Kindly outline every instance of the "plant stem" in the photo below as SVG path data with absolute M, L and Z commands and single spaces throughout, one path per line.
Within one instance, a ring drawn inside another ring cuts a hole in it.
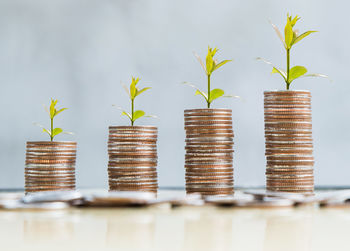
M 207 108 L 210 108 L 210 103 L 211 105 L 210 98 L 210 75 L 211 74 L 207 75 L 208 79 L 208 97 L 207 104 Z
M 290 49 L 287 49 L 287 76 L 286 85 L 286 89 L 289 90 L 290 83 L 289 80 L 290 64 Z
M 50 138 L 52 142 L 53 140 L 53 118 L 51 118 L 51 125 Z
M 131 126 L 135 125 L 134 124 L 134 99 L 131 99 L 131 115 L 132 117 L 131 122 Z

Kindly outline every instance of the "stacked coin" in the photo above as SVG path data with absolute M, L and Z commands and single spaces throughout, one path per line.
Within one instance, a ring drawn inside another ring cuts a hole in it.
M 108 151 L 109 157 L 108 169 L 109 179 L 109 189 L 112 191 L 144 191 L 156 193 L 158 188 L 157 177 L 157 128 L 152 126 L 110 126 L 109 131 Z
M 25 176 L 25 192 L 27 193 L 44 191 L 65 190 L 75 190 L 75 174 L 76 152 L 76 142 L 66 142 L 44 141 L 37 141 L 35 142 L 27 142 L 26 149 Z
M 313 150 L 312 130 L 311 107 L 311 95 L 309 91 L 266 91 L 264 94 L 264 109 L 266 149 L 265 155 L 267 160 L 266 179 L 267 190 L 272 191 L 279 191 L 312 194 L 314 187 L 314 178 L 313 167 L 314 163 Z
M 228 195 L 233 194 L 233 138 L 234 136 L 232 126 L 232 111 L 228 109 L 193 109 L 191 110 L 185 110 L 184 114 L 185 120 L 186 140 L 186 144 L 185 148 L 186 152 L 185 159 L 186 181 L 186 193 L 200 193 L 203 195 Z

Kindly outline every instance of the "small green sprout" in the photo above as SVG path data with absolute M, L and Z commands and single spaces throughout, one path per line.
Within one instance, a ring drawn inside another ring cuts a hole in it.
M 142 93 L 149 89 L 151 89 L 151 87 L 146 87 L 142 89 L 138 89 L 137 85 L 140 79 L 132 77 L 132 79 L 129 90 L 124 84 L 123 86 L 129 97 L 131 101 L 131 113 L 122 110 L 122 115 L 123 115 L 127 116 L 130 120 L 131 124 L 131 126 L 133 126 L 135 121 L 140 118 L 143 117 L 156 117 L 151 115 L 146 115 L 144 111 L 140 110 L 138 110 L 134 111 L 134 102 L 136 97 Z
M 211 90 L 211 76 L 213 72 L 232 60 L 224 60 L 219 63 L 218 62 L 214 57 L 218 50 L 217 48 L 212 49 L 209 45 L 208 47 L 208 53 L 206 57 L 206 62 L 205 66 L 204 64 L 200 57 L 196 54 L 195 55 L 195 56 L 201 65 L 204 71 L 207 76 L 207 92 L 201 90 L 195 86 L 186 82 L 183 84 L 186 84 L 196 89 L 195 95 L 199 95 L 203 96 L 207 103 L 207 108 L 210 108 L 211 103 L 215 100 L 221 97 L 234 97 L 229 95 L 225 95 L 225 92 L 221 89 L 216 88 L 216 89 Z
M 286 71 L 275 66 L 272 63 L 261 58 L 256 59 L 261 60 L 273 67 L 272 73 L 276 73 L 280 74 L 283 78 L 286 84 L 286 89 L 289 90 L 291 83 L 296 79 L 302 77 L 327 77 L 326 75 L 320 74 L 307 74 L 307 69 L 303 66 L 298 65 L 290 68 L 290 51 L 293 46 L 304 38 L 313 33 L 318 31 L 307 31 L 299 35 L 298 30 L 294 29 L 295 23 L 301 18 L 297 16 L 293 18 L 287 13 L 287 23 L 284 30 L 284 38 L 277 27 L 277 26 L 271 23 L 272 26 L 275 31 L 280 39 L 286 51 L 287 70 Z
M 45 128 L 41 125 L 39 124 L 35 124 L 37 125 L 43 129 L 43 132 L 47 133 L 50 137 L 50 140 L 53 141 L 54 137 L 61 133 L 71 134 L 73 133 L 68 132 L 64 132 L 63 129 L 59 128 L 54 128 L 54 124 L 53 121 L 56 116 L 63 111 L 67 109 L 68 108 L 62 108 L 58 110 L 57 111 L 56 106 L 59 100 L 51 99 L 51 103 L 49 109 L 45 106 L 45 109 L 49 115 L 50 119 L 50 124 L 51 129 L 49 130 Z

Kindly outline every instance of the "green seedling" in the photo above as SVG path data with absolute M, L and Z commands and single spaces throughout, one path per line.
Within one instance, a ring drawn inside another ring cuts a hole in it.
M 122 110 L 122 115 L 123 115 L 127 116 L 130 120 L 131 124 L 131 126 L 133 126 L 135 121 L 140 118 L 143 117 L 156 117 L 151 115 L 146 115 L 144 111 L 140 110 L 136 110 L 135 112 L 135 98 L 142 93 L 149 89 L 151 89 L 151 87 L 147 87 L 140 89 L 137 86 L 137 85 L 140 80 L 141 79 L 137 78 L 135 79 L 133 76 L 132 79 L 129 89 L 128 89 L 126 85 L 123 85 L 123 86 L 129 97 L 131 102 L 131 111 L 130 113 L 125 111 L 125 110 L 120 109 Z
M 42 128 L 43 132 L 47 133 L 49 136 L 51 141 L 53 141 L 55 136 L 56 136 L 61 133 L 71 134 L 73 133 L 68 132 L 64 132 L 63 129 L 59 128 L 54 128 L 54 118 L 60 113 L 67 109 L 68 108 L 65 108 L 57 109 L 56 106 L 59 100 L 51 99 L 51 103 L 49 109 L 45 106 L 44 105 L 45 109 L 49 115 L 50 119 L 50 130 L 49 130 L 45 128 L 41 125 L 39 124 L 35 124 Z
M 217 61 L 214 57 L 218 50 L 217 48 L 212 49 L 212 48 L 208 46 L 208 53 L 206 57 L 206 64 L 204 64 L 200 57 L 196 54 L 195 55 L 195 56 L 199 62 L 203 69 L 207 77 L 207 92 L 201 90 L 195 86 L 189 83 L 185 82 L 184 84 L 186 84 L 196 89 L 195 95 L 201 95 L 205 99 L 207 104 L 207 108 L 210 108 L 212 102 L 217 99 L 221 97 L 236 97 L 238 96 L 225 95 L 225 94 L 224 90 L 216 88 L 216 89 L 211 90 L 211 77 L 212 73 L 224 65 L 233 60 L 224 60 L 220 62 Z
M 290 68 L 290 54 L 292 47 L 306 37 L 313 33 L 318 31 L 307 31 L 301 34 L 299 34 L 298 30 L 293 28 L 295 25 L 300 18 L 300 17 L 296 16 L 293 18 L 287 14 L 287 22 L 284 31 L 284 38 L 277 26 L 271 23 L 272 26 L 282 43 L 286 51 L 286 64 L 287 70 L 284 70 L 275 66 L 270 62 L 266 60 L 261 58 L 256 59 L 261 60 L 273 67 L 272 73 L 276 73 L 280 74 L 283 78 L 286 84 L 286 89 L 289 90 L 291 83 L 295 80 L 301 77 L 327 77 L 326 75 L 320 74 L 307 74 L 307 69 L 303 66 L 298 65 Z

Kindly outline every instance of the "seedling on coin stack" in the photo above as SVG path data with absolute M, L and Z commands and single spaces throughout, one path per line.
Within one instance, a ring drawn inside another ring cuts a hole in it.
M 54 118 L 59 114 L 68 108 L 62 108 L 57 110 L 56 106 L 58 101 L 58 100 L 51 99 L 51 103 L 49 109 L 45 106 L 45 109 L 48 114 L 50 118 L 50 129 L 47 129 L 40 125 L 41 124 L 36 124 L 42 128 L 43 132 L 48 134 L 50 138 L 50 141 L 53 141 L 55 136 L 56 136 L 62 133 L 71 134 L 73 133 L 68 132 L 64 132 L 63 129 L 59 128 L 54 128 Z
M 195 54 L 205 73 L 207 78 L 207 91 L 203 91 L 191 84 L 187 84 L 196 89 L 195 95 L 201 95 L 205 100 L 207 105 L 207 109 L 190 109 L 184 111 L 185 120 L 186 140 L 185 171 L 186 169 L 186 193 L 200 193 L 203 195 L 229 195 L 233 193 L 233 141 L 232 118 L 232 109 L 214 109 L 210 108 L 213 101 L 219 98 L 227 96 L 222 89 L 211 89 L 211 77 L 213 72 L 232 60 L 224 60 L 219 62 L 214 58 L 218 50 L 209 47 L 205 65 L 198 55 Z
M 130 99 L 131 103 L 131 111 L 130 113 L 125 111 L 121 112 L 123 113 L 121 114 L 126 116 L 130 119 L 131 125 L 132 126 L 133 126 L 135 121 L 140 118 L 143 117 L 153 117 L 150 115 L 146 115 L 144 111 L 140 110 L 136 110 L 135 112 L 135 98 L 141 94 L 142 93 L 149 89 L 152 89 L 149 87 L 147 87 L 140 89 L 137 85 L 140 80 L 141 79 L 132 77 L 132 80 L 129 89 L 124 84 L 123 86 Z
M 214 58 L 219 49 L 216 48 L 212 49 L 209 45 L 208 48 L 208 53 L 206 57 L 206 64 L 204 64 L 201 58 L 195 53 L 195 56 L 202 67 L 206 75 L 207 79 L 207 91 L 203 91 L 198 88 L 190 83 L 184 82 L 184 84 L 186 84 L 196 89 L 195 94 L 196 95 L 201 95 L 205 100 L 207 104 L 207 108 L 210 108 L 212 102 L 217 99 L 223 97 L 236 97 L 238 96 L 226 95 L 224 91 L 224 90 L 218 88 L 212 89 L 211 88 L 211 76 L 213 72 L 217 70 L 224 65 L 233 60 L 224 60 L 220 62 L 218 62 L 218 60 Z
M 307 74 L 307 69 L 303 66 L 298 65 L 290 68 L 291 49 L 303 39 L 316 31 L 307 31 L 301 34 L 294 28 L 300 17 L 287 15 L 287 21 L 284 30 L 284 37 L 275 24 L 272 24 L 286 51 L 286 70 L 276 67 L 271 63 L 261 58 L 259 59 L 272 66 L 272 73 L 278 73 L 283 79 L 286 86 L 286 90 L 278 91 L 264 91 L 265 125 L 266 153 L 267 164 L 266 171 L 266 182 L 267 190 L 274 191 L 295 192 L 309 194 L 313 194 L 314 183 L 313 164 L 314 166 L 312 132 L 311 109 L 311 95 L 310 91 L 290 91 L 290 85 L 295 80 L 304 77 L 328 77 L 322 74 Z
M 323 77 L 327 78 L 327 76 L 323 74 L 314 73 L 310 74 L 307 74 L 307 69 L 303 66 L 298 65 L 291 68 L 290 64 L 291 52 L 292 47 L 302 40 L 306 37 L 313 33 L 318 31 L 307 31 L 303 33 L 299 34 L 299 31 L 296 29 L 294 27 L 298 20 L 300 20 L 300 17 L 296 16 L 293 19 L 292 16 L 287 15 L 287 22 L 284 31 L 284 38 L 277 26 L 271 23 L 271 24 L 277 35 L 281 41 L 285 49 L 286 53 L 286 70 L 284 70 L 275 66 L 270 62 L 262 58 L 258 58 L 256 59 L 261 60 L 272 67 L 272 73 L 277 73 L 284 79 L 286 86 L 286 90 L 289 90 L 292 82 L 297 79 L 303 77 Z
M 135 98 L 150 88 L 149 86 L 141 89 L 138 86 L 140 79 L 132 77 L 130 87 L 123 86 L 129 96 L 131 104 L 131 111 L 129 112 L 122 110 L 122 114 L 129 118 L 131 126 L 109 126 L 109 133 L 108 149 L 109 159 L 108 167 L 109 181 L 109 189 L 112 191 L 143 191 L 156 193 L 158 188 L 157 179 L 157 127 L 153 126 L 135 126 L 134 124 L 137 119 L 144 117 L 153 117 L 146 114 L 141 110 L 135 110 Z
M 50 117 L 50 129 L 47 129 L 40 125 L 39 126 L 43 128 L 43 132 L 47 133 L 50 137 L 50 141 L 31 141 L 27 142 L 25 170 L 25 189 L 26 193 L 45 191 L 66 190 L 75 190 L 75 173 L 76 151 L 76 142 L 60 141 L 53 141 L 55 136 L 59 135 L 61 133 L 68 133 L 59 128 L 54 128 L 54 118 L 67 108 L 57 109 L 56 106 L 59 101 L 52 99 L 49 109 L 45 108 Z

